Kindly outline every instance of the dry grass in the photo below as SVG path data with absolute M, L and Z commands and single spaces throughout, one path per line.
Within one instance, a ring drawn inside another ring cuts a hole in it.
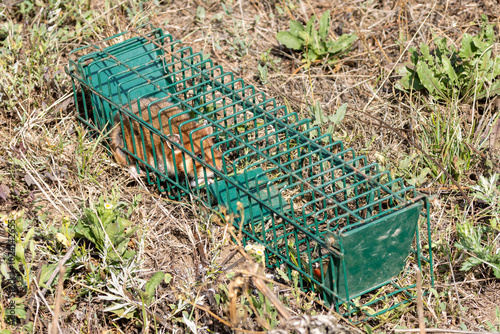
M 142 198 L 129 217 L 140 230 L 130 247 L 138 251 L 139 278 L 147 279 L 160 270 L 173 276 L 170 284 L 161 284 L 151 310 L 168 324 L 149 324 L 160 332 L 171 332 L 174 325 L 189 331 L 173 305 L 205 296 L 206 302 L 218 316 L 227 319 L 227 310 L 213 303 L 213 291 L 219 294 L 219 284 L 231 282 L 218 267 L 232 248 L 228 229 L 220 221 L 216 213 L 198 209 L 198 204 L 187 197 L 183 203 L 174 203 L 141 180 L 134 180 L 110 158 L 104 146 L 96 144 L 103 138 L 92 138 L 76 120 L 70 80 L 64 73 L 69 51 L 92 41 L 97 41 L 147 21 L 163 29 L 195 50 L 210 54 L 215 63 L 290 107 L 304 117 L 310 117 L 308 106 L 319 101 L 325 113 L 332 113 L 344 102 L 348 103 L 348 112 L 334 135 L 346 145 L 397 175 L 412 178 L 422 170 L 416 167 L 406 175 L 398 168 L 401 161 L 418 150 L 412 143 L 418 143 L 424 125 L 418 121 L 436 109 L 444 110 L 445 106 L 429 106 L 425 96 L 409 96 L 394 89 L 398 67 L 410 59 L 405 51 L 409 45 L 429 44 L 437 33 L 458 44 L 465 32 L 477 33 L 481 14 L 489 15 L 498 35 L 500 5 L 495 1 L 375 1 L 306 0 L 292 1 L 227 1 L 233 10 L 219 21 L 216 16 L 224 11 L 219 1 L 158 1 L 114 1 L 95 0 L 73 5 L 68 1 L 51 1 L 51 7 L 22 14 L 20 4 L 11 0 L 0 6 L 0 43 L 20 43 L 21 47 L 12 46 L 12 52 L 0 57 L 0 67 L 7 71 L 0 75 L 0 185 L 8 197 L 0 200 L 0 215 L 23 210 L 26 218 L 36 225 L 35 252 L 29 254 L 33 272 L 39 274 L 43 263 L 60 259 L 66 251 L 43 226 L 60 227 L 65 218 L 74 224 L 82 214 L 82 209 L 98 201 L 100 195 L 111 196 L 112 188 L 120 193 L 121 201 L 131 204 L 138 193 Z M 431 213 L 435 260 L 436 291 L 424 297 L 426 327 L 481 330 L 500 323 L 495 307 L 500 304 L 500 283 L 486 267 L 468 272 L 459 271 L 463 255 L 453 246 L 457 239 L 455 224 L 481 204 L 468 205 L 456 186 L 440 183 L 438 177 L 428 175 L 419 186 L 421 191 L 435 198 Z M 288 19 L 307 21 L 314 13 L 319 15 L 327 9 L 332 10 L 332 38 L 341 33 L 357 32 L 359 39 L 351 53 L 334 65 L 321 65 L 301 69 L 300 55 L 279 45 L 275 38 L 277 31 L 288 29 Z M 81 294 L 82 287 L 73 279 L 64 282 L 59 324 L 69 332 L 86 333 L 113 331 L 128 333 L 139 332 L 142 326 L 138 319 L 113 321 L 102 310 L 109 305 L 90 293 Z M 466 193 L 480 176 L 498 170 L 499 155 L 494 146 L 476 148 L 473 162 L 458 181 Z M 418 328 L 416 305 L 412 305 L 388 318 L 381 317 L 370 323 L 376 330 L 389 332 L 397 326 Z M 41 300 L 32 302 L 31 319 L 35 332 L 47 332 L 53 318 Z M 198 325 L 216 332 L 230 332 L 229 328 L 199 308 L 184 307 Z M 37 37 L 35 30 L 55 23 L 77 33 L 64 41 L 54 30 Z M 490 120 L 498 116 L 496 101 L 489 101 L 475 114 Z M 469 106 L 457 106 L 465 128 L 470 129 L 474 110 Z M 262 84 L 256 68 L 265 62 L 268 67 L 268 84 Z M 25 306 L 38 289 L 32 285 L 26 292 Z M 74 276 L 85 284 L 87 265 Z M 55 286 L 45 297 L 49 305 L 54 305 Z M 205 18 L 200 20 L 196 16 L 198 6 L 205 8 Z M 251 330 L 263 329 L 255 324 L 239 323 Z M 295 305 L 294 313 L 305 313 L 305 306 Z M 290 291 L 276 287 L 275 292 L 285 296 Z M 63 8 L 59 17 L 51 21 L 57 8 Z M 311 303 L 317 313 L 329 311 Z M 493 161 L 492 169 L 485 166 L 486 157 Z M 381 127 L 376 120 L 381 120 L 390 127 Z M 43 225 L 35 222 L 42 215 Z M 88 5 L 94 14 L 87 14 Z

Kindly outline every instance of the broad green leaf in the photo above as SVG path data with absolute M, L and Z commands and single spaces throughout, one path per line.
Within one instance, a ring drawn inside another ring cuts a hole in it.
M 399 89 L 403 90 L 409 90 L 410 88 L 410 80 L 413 71 L 409 70 L 406 66 L 404 66 L 399 69 L 398 70 L 398 74 L 401 75 L 401 79 L 396 83 L 396 87 Z
M 120 255 L 124 254 L 127 249 L 128 243 L 129 245 L 129 240 L 127 239 L 122 241 L 121 241 L 118 245 L 114 247 L 119 256 L 122 256 Z
M 313 62 L 318 59 L 318 55 L 313 50 L 309 49 L 307 53 L 305 54 L 305 58 L 308 63 Z
M 483 81 L 488 73 L 493 67 L 493 61 L 491 60 L 491 56 L 492 50 L 491 47 L 488 51 L 484 52 L 483 56 L 482 57 L 482 62 L 480 68 L 482 70 L 480 74 L 482 77 Z
M 462 36 L 461 47 L 459 54 L 460 58 L 462 58 L 462 60 L 467 60 L 473 57 L 473 53 L 472 49 L 473 45 L 473 37 L 466 33 Z
M 416 48 L 412 46 L 413 47 L 410 47 L 408 51 L 411 56 L 410 57 L 411 62 L 415 65 L 418 63 L 419 56 Z
M 312 38 L 310 34 L 304 30 L 305 31 L 302 31 L 298 32 L 298 37 L 302 40 L 304 45 L 305 45 L 310 42 Z
M 164 280 L 165 276 L 165 274 L 161 271 L 157 271 L 145 285 L 145 290 L 147 294 L 148 299 L 148 303 L 151 300 L 155 293 L 155 290 L 158 285 Z
M 2 261 L 0 264 L 0 271 L 5 279 L 9 279 L 11 274 L 10 275 L 8 271 L 7 270 L 7 266 L 6 262 Z
M 421 90 L 425 88 L 421 82 L 416 71 L 414 71 L 412 70 L 409 78 L 409 82 L 414 90 Z
M 347 103 L 344 103 L 339 107 L 333 116 L 330 116 L 330 121 L 337 125 L 342 121 L 345 116 L 347 107 Z
M 115 214 L 114 210 L 104 210 L 104 212 L 100 216 L 102 224 L 105 227 L 116 218 L 116 214 Z
M 454 69 L 451 64 L 450 60 L 444 55 L 442 55 L 441 59 L 443 66 L 443 68 L 449 79 L 452 84 L 456 84 L 457 82 L 457 76 Z
M 47 287 L 46 284 L 47 280 L 48 280 L 52 273 L 58 266 L 58 264 L 56 263 L 52 263 L 48 264 L 44 264 L 42 267 L 40 276 L 39 285 L 43 287 Z
M 35 232 L 35 228 L 33 227 L 31 227 L 29 231 L 27 233 L 24 239 L 23 243 L 23 247 L 27 248 L 26 247 L 27 245 L 30 240 L 33 236 Z
M 136 255 L 136 251 L 128 250 L 122 255 L 122 259 L 127 260 L 135 256 Z
M 15 310 L 15 314 L 18 318 L 23 319 L 27 318 L 26 317 L 26 313 L 24 303 L 20 302 L 22 303 L 16 303 Z
M 25 219 L 17 219 L 15 222 L 15 227 L 16 231 L 20 234 L 22 234 L 24 230 L 24 226 L 23 221 Z
M 334 126 L 332 125 L 330 125 L 326 131 L 326 135 L 327 134 L 333 135 L 334 131 Z M 326 142 L 328 142 L 328 138 L 326 137 L 325 136 L 322 140 Z
M 442 83 L 438 79 L 433 72 L 425 62 L 421 61 L 417 64 L 417 73 L 422 84 L 429 92 L 430 94 L 434 96 L 438 95 L 438 97 L 443 98 L 443 92 L 442 94 L 443 87 Z
M 324 12 L 319 21 L 319 36 L 324 40 L 327 38 L 330 27 L 330 10 L 328 10 Z
M 353 43 L 357 40 L 357 36 L 355 34 L 347 35 L 345 34 L 341 36 L 335 41 L 328 46 L 328 52 L 331 54 L 335 54 L 346 51 L 350 48 Z
M 316 125 L 322 125 L 324 121 L 324 115 L 322 112 L 321 106 L 318 100 L 314 105 L 312 105 L 308 106 L 309 109 L 311 114 L 314 116 L 314 120 L 313 124 Z
M 420 45 L 420 49 L 422 56 L 422 58 L 428 61 L 432 61 L 429 50 L 429 46 L 427 44 L 423 43 Z
M 322 44 L 318 34 L 317 30 L 313 30 L 312 32 L 311 39 L 310 39 L 308 44 L 310 48 L 316 55 L 320 56 L 324 53 L 325 53 L 324 47 L 322 47 Z
M 483 53 L 488 47 L 489 45 L 488 43 L 484 42 L 477 36 L 476 36 L 472 38 L 472 41 L 477 50 L 474 50 L 474 48 L 472 48 L 472 51 L 474 51 L 479 54 Z
M 15 250 L 15 256 L 16 260 L 20 261 L 22 264 L 26 266 L 25 254 L 24 249 L 21 243 L 16 243 Z
M 113 242 L 118 239 L 115 238 L 121 235 L 121 228 L 118 222 L 116 220 L 115 222 L 104 225 L 105 227 L 106 232 L 109 237 Z
M 314 29 L 314 24 L 316 17 L 316 15 L 313 15 L 308 21 L 306 24 L 306 29 L 305 27 L 306 32 L 310 35 L 312 34 L 312 30 Z
M 493 25 L 487 25 L 487 27 L 485 27 L 484 36 L 486 40 L 487 43 L 491 45 L 494 43 L 495 43 L 495 34 L 493 29 Z
M 498 263 L 496 267 L 493 267 L 493 272 L 495 277 L 500 279 L 500 263 Z
M 132 228 L 129 228 L 127 232 L 124 235 L 124 237 L 129 238 L 134 235 L 137 230 L 140 227 L 136 226 Z
M 300 22 L 294 20 L 290 20 L 289 22 L 290 28 L 290 33 L 295 36 L 299 37 L 299 32 L 303 32 L 305 30 L 303 26 Z
M 467 271 L 476 266 L 482 263 L 482 261 L 474 257 L 470 257 L 465 261 L 464 261 L 460 269 L 462 271 Z
M 285 31 L 281 31 L 276 35 L 276 39 L 287 47 L 296 50 L 302 50 L 303 46 L 302 42 L 300 39 L 289 32 Z
M 440 53 L 441 54 L 437 56 L 447 56 L 450 52 L 450 51 L 447 46 L 447 39 L 445 38 L 437 38 L 435 42 L 436 46 L 437 46 Z

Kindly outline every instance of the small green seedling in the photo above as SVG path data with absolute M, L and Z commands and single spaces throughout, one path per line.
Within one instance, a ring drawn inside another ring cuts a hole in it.
M 354 34 L 344 34 L 335 41 L 327 36 L 330 29 L 330 11 L 326 10 L 319 20 L 319 31 L 313 27 L 316 20 L 315 15 L 310 18 L 305 27 L 299 22 L 294 20 L 290 20 L 290 31 L 279 31 L 276 37 L 278 41 L 287 47 L 299 51 L 303 51 L 303 61 L 309 65 L 313 62 L 318 60 L 327 59 L 329 64 L 335 63 L 339 57 L 348 52 L 358 37 Z
M 201 23 L 203 23 L 206 17 L 205 9 L 201 6 L 198 6 L 197 8 L 196 15 L 196 19 Z
M 262 66 L 259 64 L 258 63 L 259 78 L 260 76 L 261 83 L 265 85 L 268 81 L 267 76 L 268 74 L 267 65 Z
M 333 135 L 335 131 L 335 126 L 340 124 L 340 123 L 344 118 L 346 113 L 347 107 L 347 103 L 342 104 L 335 112 L 333 115 L 325 115 L 323 111 L 319 102 L 316 103 L 316 104 L 309 106 L 310 112 L 313 117 L 312 125 L 317 126 L 321 128 L 323 125 L 330 124 L 326 131 L 321 131 L 322 133 L 327 134 Z M 311 132 L 311 136 L 316 137 L 319 133 L 315 130 Z M 324 143 L 329 139 L 323 138 Z

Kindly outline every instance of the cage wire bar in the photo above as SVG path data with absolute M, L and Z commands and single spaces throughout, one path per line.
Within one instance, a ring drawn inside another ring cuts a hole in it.
M 109 133 L 114 126 L 129 127 L 132 133 L 140 133 L 140 141 L 123 148 L 129 163 L 144 170 L 147 182 L 177 201 L 189 193 L 209 207 L 217 209 L 220 204 L 237 215 L 233 223 L 237 227 L 243 225 L 243 244 L 256 243 L 265 245 L 266 265 L 270 268 L 281 268 L 291 279 L 293 272 L 298 272 L 298 284 L 304 292 L 313 291 L 337 311 L 355 322 L 368 319 L 410 302 L 414 297 L 412 260 L 421 270 L 424 264 L 429 268 L 428 279 L 433 286 L 433 277 L 429 201 L 412 187 L 406 187 L 401 179 L 392 179 L 389 171 L 381 171 L 376 163 L 371 163 L 327 134 L 322 135 L 320 129 L 265 95 L 202 55 L 174 40 L 172 36 L 148 24 L 72 51 L 66 72 L 71 76 L 79 120 L 97 133 Z M 177 172 L 169 175 L 166 166 L 167 150 L 181 152 L 182 166 L 192 165 L 196 175 L 202 167 L 204 183 Z M 146 138 L 160 141 L 162 150 L 152 147 L 154 162 L 140 156 L 140 152 L 146 153 Z M 427 224 L 427 247 L 421 247 L 418 222 L 419 215 Z M 175 124 L 181 137 L 189 135 L 189 146 L 171 139 Z M 173 108 L 180 108 L 181 113 L 169 116 L 168 124 L 161 124 L 162 115 L 168 115 Z M 196 127 L 189 134 L 181 132 L 181 126 L 196 121 Z M 217 170 L 214 153 L 218 149 L 222 154 L 222 169 Z M 191 116 L 180 125 L 174 121 L 180 114 Z M 196 133 L 211 127 L 212 133 L 199 138 Z M 198 140 L 203 154 L 195 154 L 194 146 Z M 163 102 L 159 111 L 154 108 L 155 99 Z M 214 138 L 214 145 L 207 144 L 208 137 Z M 158 127 L 153 122 L 155 116 L 161 122 Z M 211 152 L 212 161 L 207 161 L 207 152 Z M 377 290 L 375 297 L 365 294 Z M 116 116 L 120 124 L 113 124 Z M 209 173 L 216 177 L 210 181 Z

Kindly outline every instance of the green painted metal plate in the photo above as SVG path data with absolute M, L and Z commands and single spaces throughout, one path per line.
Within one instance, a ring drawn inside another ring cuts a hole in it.
M 360 227 L 346 231 L 340 231 L 340 238 L 339 243 L 343 250 L 343 261 L 339 258 L 334 265 L 334 271 L 336 275 L 335 283 L 338 296 L 345 300 L 347 296 L 345 283 L 347 278 L 349 300 L 385 284 L 392 280 L 395 276 L 399 275 L 405 264 L 406 259 L 410 253 L 411 246 L 414 239 L 422 203 L 419 202 L 415 204 L 385 216 L 378 220 Z M 333 290 L 333 282 L 328 279 L 327 282 Z
M 282 197 L 278 189 L 269 179 L 266 174 L 261 168 L 257 168 L 248 172 L 234 176 L 229 176 L 234 182 L 240 185 L 249 193 L 258 198 L 268 206 L 275 211 L 282 212 L 288 211 L 290 207 Z M 240 190 L 236 187 L 223 180 L 210 184 L 208 187 L 210 191 L 217 199 L 219 203 L 225 205 L 232 213 L 238 213 L 237 206 L 237 202 L 243 203 L 245 221 L 250 222 L 262 219 L 270 215 L 271 211 L 267 208 L 263 206 L 244 192 Z
M 156 91 L 154 96 L 160 98 L 167 96 L 165 92 L 160 91 L 152 84 L 148 80 L 162 87 L 170 86 L 169 92 L 173 94 L 175 91 L 172 81 L 167 74 L 164 63 L 160 57 L 164 54 L 163 49 L 159 49 L 153 44 L 146 44 L 142 38 L 135 38 L 112 46 L 103 50 L 103 52 L 97 52 L 89 54 L 84 60 L 93 61 L 87 66 L 83 67 L 84 76 L 89 84 L 119 105 L 121 105 L 138 98 Z M 107 122 L 112 123 L 112 120 L 105 117 L 113 114 L 111 106 L 107 103 L 100 103 L 98 95 L 92 95 L 94 106 L 100 106 L 99 111 L 100 111 L 99 120 L 103 126 Z M 109 57 L 106 53 L 110 54 L 125 65 L 117 65 L 117 62 Z M 128 70 L 126 66 L 133 69 L 138 73 Z M 144 64 L 148 64 L 145 66 L 139 66 Z

